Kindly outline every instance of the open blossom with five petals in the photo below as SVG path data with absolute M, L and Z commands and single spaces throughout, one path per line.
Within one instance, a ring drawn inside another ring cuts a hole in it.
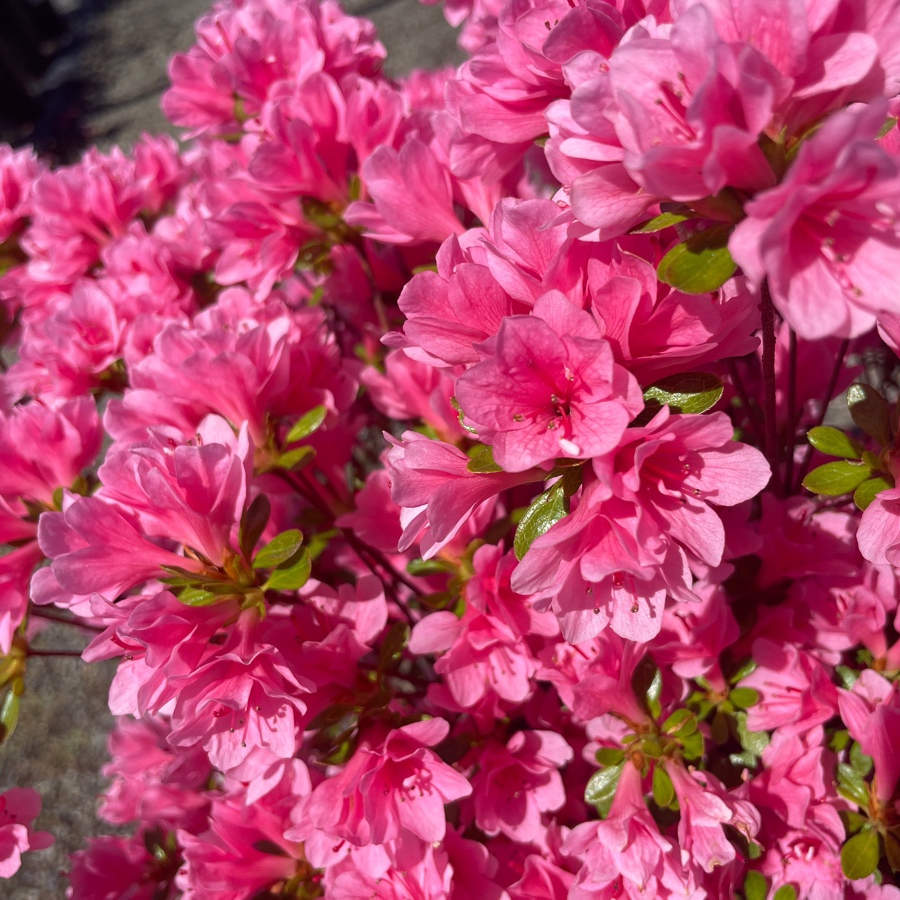
M 586 458 L 602 454 L 614 448 L 630 421 L 644 405 L 636 380 L 613 361 L 612 351 L 590 314 L 575 306 L 559 293 L 551 292 L 538 299 L 532 316 L 513 316 L 502 320 L 492 356 L 466 371 L 457 381 L 456 395 L 461 407 L 484 441 L 492 444 L 495 461 L 508 472 L 519 472 L 548 463 L 557 457 Z

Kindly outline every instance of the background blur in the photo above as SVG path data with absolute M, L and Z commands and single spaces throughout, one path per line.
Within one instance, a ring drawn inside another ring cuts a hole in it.
M 169 56 L 192 45 L 192 24 L 211 4 L 199 0 L 0 0 L 0 140 L 17 144 L 33 142 L 44 155 L 59 162 L 73 161 L 89 145 L 128 147 L 143 131 L 176 133 L 159 111 L 159 97 L 169 84 L 166 73 Z M 105 737 L 113 721 L 107 710 L 107 692 L 116 662 L 87 665 L 77 658 L 38 658 L 29 661 L 19 726 L 0 757 L 0 790 L 13 786 L 34 786 L 43 798 L 43 811 L 35 826 L 53 833 L 57 843 L 48 850 L 26 855 L 21 870 L 11 881 L 0 883 L 0 896 L 7 900 L 53 900 L 64 896 L 66 882 L 59 874 L 68 868 L 67 854 L 83 846 L 86 837 L 112 829 L 95 819 L 96 797 L 106 783 L 98 771 L 106 759 Z M 388 53 L 385 71 L 398 76 L 415 67 L 435 67 L 461 61 L 454 34 L 444 20 L 439 6 L 422 6 L 415 0 L 344 0 L 346 11 L 373 19 Z M 80 650 L 85 642 L 62 626 L 50 626 L 35 642 L 38 647 Z

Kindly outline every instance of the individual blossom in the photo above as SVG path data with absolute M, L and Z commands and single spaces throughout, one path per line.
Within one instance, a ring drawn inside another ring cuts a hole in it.
M 20 868 L 23 853 L 30 850 L 39 850 L 50 846 L 53 842 L 53 837 L 47 832 L 33 830 L 31 824 L 40 812 L 41 802 L 38 793 L 32 788 L 13 787 L 0 794 L 0 878 L 11 878 Z
M 515 733 L 505 746 L 495 741 L 487 741 L 477 753 L 478 770 L 472 778 L 471 806 L 476 823 L 488 836 L 500 833 L 519 843 L 540 843 L 543 832 L 542 814 L 555 812 L 565 804 L 566 796 L 559 770 L 573 759 L 573 751 L 560 735 L 549 731 L 529 730 Z
M 315 788 L 308 802 L 295 811 L 300 823 L 286 834 L 303 839 L 311 826 L 334 838 L 346 840 L 357 846 L 392 841 L 410 833 L 425 842 L 441 841 L 447 825 L 443 805 L 469 795 L 472 789 L 467 779 L 445 763 L 430 748 L 445 738 L 450 726 L 444 719 L 434 718 L 404 726 L 379 736 L 374 734 L 360 742 L 354 755 L 340 772 L 328 778 Z
M 631 420 L 644 406 L 637 382 L 613 361 L 612 351 L 589 314 L 576 307 L 560 294 L 550 292 L 536 302 L 532 316 L 513 316 L 502 320 L 492 356 L 466 371 L 457 381 L 456 397 L 469 422 L 475 426 L 482 440 L 491 444 L 495 461 L 508 472 L 522 472 L 560 457 L 582 459 L 604 454 L 616 445 Z
M 874 142 L 888 110 L 882 102 L 854 106 L 832 116 L 802 145 L 780 184 L 755 196 L 745 207 L 747 217 L 737 225 L 729 241 L 729 252 L 757 288 L 766 280 L 776 308 L 799 336 L 809 339 L 858 336 L 873 327 L 880 312 L 900 313 L 900 301 L 890 286 L 900 258 L 900 234 L 896 225 L 900 208 L 900 171 L 896 159 Z

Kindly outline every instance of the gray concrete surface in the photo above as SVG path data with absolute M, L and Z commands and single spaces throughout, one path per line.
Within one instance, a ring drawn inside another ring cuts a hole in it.
M 105 737 L 112 720 L 106 709 L 106 698 L 115 663 L 87 666 L 78 659 L 38 658 L 30 662 L 19 728 L 0 754 L 0 789 L 15 785 L 34 785 L 43 797 L 44 809 L 36 825 L 55 834 L 57 843 L 48 850 L 27 855 L 19 873 L 9 882 L 0 884 L 0 896 L 6 900 L 53 900 L 64 896 L 65 882 L 59 873 L 68 867 L 67 855 L 82 846 L 86 837 L 110 829 L 95 819 L 96 798 L 104 783 L 98 772 L 106 758 Z M 203 0 L 113 0 L 102 5 L 94 0 L 67 0 L 58 7 L 72 14 L 85 38 L 77 55 L 60 62 L 63 70 L 87 81 L 81 124 L 86 137 L 100 146 L 129 145 L 141 132 L 170 130 L 159 109 L 159 96 L 167 85 L 166 68 L 169 55 L 192 44 L 192 23 L 209 5 Z M 345 5 L 348 11 L 374 19 L 388 52 L 387 72 L 396 76 L 416 66 L 437 66 L 461 60 L 452 30 L 445 24 L 438 6 L 422 6 L 414 0 L 353 0 Z M 71 630 L 54 626 L 40 637 L 40 646 L 73 649 L 84 644 Z

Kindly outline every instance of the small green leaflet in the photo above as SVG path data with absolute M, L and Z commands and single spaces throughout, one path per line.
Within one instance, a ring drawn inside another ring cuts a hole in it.
M 802 483 L 804 487 L 816 494 L 830 496 L 836 496 L 854 491 L 871 476 L 872 470 L 866 463 L 847 460 L 841 460 L 823 464 L 807 474 Z
M 689 211 L 684 213 L 672 212 L 664 212 L 647 220 L 642 222 L 630 229 L 629 233 L 650 233 L 659 231 L 696 217 L 696 213 Z
M 517 559 L 521 560 L 534 540 L 545 532 L 568 513 L 568 502 L 562 478 L 551 487 L 536 497 L 527 508 L 517 527 L 514 538 L 514 549 Z
M 263 586 L 263 590 L 294 590 L 303 586 L 308 579 L 311 571 L 311 557 L 307 549 L 303 548 L 296 560 L 288 566 L 274 569 Z
M 669 376 L 653 383 L 644 390 L 644 400 L 647 407 L 655 409 L 667 404 L 674 413 L 701 413 L 709 409 L 717 403 L 723 392 L 723 384 L 717 376 L 710 373 L 698 372 L 689 372 Z
M 586 786 L 584 797 L 587 803 L 595 806 L 601 818 L 605 818 L 612 803 L 623 767 L 625 763 L 621 763 L 599 770 L 590 778 Z
M 829 426 L 818 426 L 809 430 L 807 437 L 810 444 L 821 452 L 831 456 L 857 460 L 861 458 L 864 451 L 863 447 L 840 430 Z
M 658 265 L 657 274 L 660 280 L 685 293 L 700 294 L 716 290 L 734 273 L 736 266 L 728 250 L 727 244 L 732 229 L 731 225 L 717 225 L 693 235 L 684 241 L 675 245 L 667 252 Z
M 883 447 L 891 444 L 890 411 L 886 401 L 879 392 L 869 385 L 861 383 L 854 383 L 848 388 L 847 395 L 848 408 L 855 424 Z
M 854 492 L 853 497 L 854 502 L 858 509 L 865 510 L 875 498 L 879 492 L 894 487 L 892 480 L 884 476 L 878 476 L 865 480 L 858 486 Z
M 252 563 L 254 569 L 277 567 L 292 557 L 299 549 L 303 541 L 303 534 L 297 529 L 290 529 L 279 534 L 261 548 L 255 556 Z
M 840 851 L 841 868 L 846 878 L 852 880 L 869 877 L 877 866 L 880 855 L 878 834 L 874 829 L 868 829 L 849 838 L 844 844 Z
M 316 431 L 321 426 L 325 419 L 327 412 L 323 405 L 317 405 L 299 417 L 289 431 L 285 439 L 285 443 L 292 443 L 304 439 Z

